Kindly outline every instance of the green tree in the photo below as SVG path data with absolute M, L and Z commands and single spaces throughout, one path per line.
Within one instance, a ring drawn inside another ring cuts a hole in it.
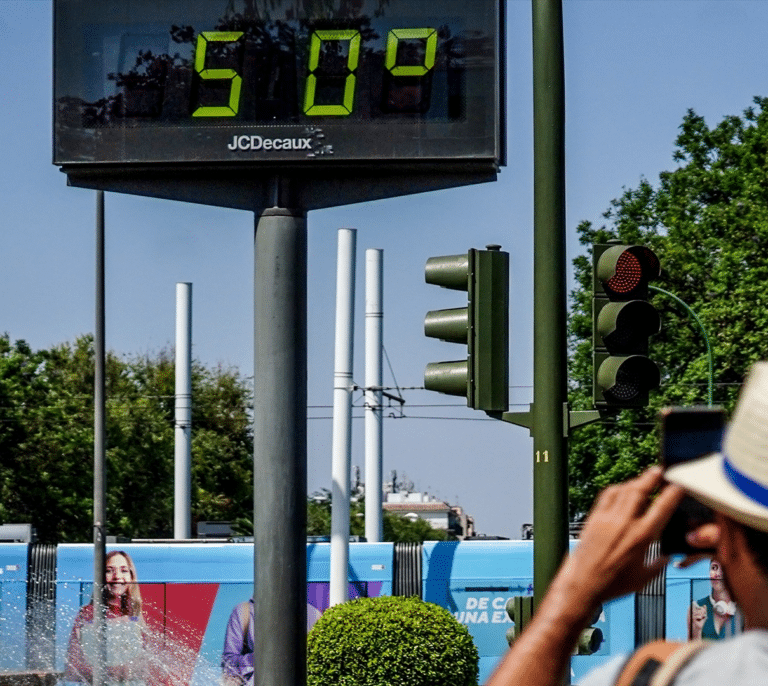
M 715 402 L 731 409 L 748 367 L 755 361 L 768 358 L 768 174 L 768 98 L 757 98 L 741 117 L 730 115 L 712 127 L 690 109 L 682 121 L 673 157 L 678 167 L 661 174 L 656 185 L 642 179 L 637 188 L 627 189 L 611 203 L 599 228 L 583 221 L 577 229 L 582 246 L 613 240 L 649 245 L 659 254 L 663 270 L 659 286 L 677 295 L 695 311 L 709 333 L 714 358 Z M 651 356 L 661 367 L 662 385 L 646 410 L 627 410 L 601 423 L 577 429 L 570 442 L 570 504 L 572 517 L 587 511 L 600 488 L 636 474 L 657 459 L 658 439 L 654 432 L 656 414 L 662 406 L 706 403 L 707 353 L 700 331 L 678 304 L 659 293 L 652 300 L 662 315 L 663 331 L 651 339 Z M 587 254 L 574 259 L 576 281 L 569 324 L 570 348 L 570 399 L 573 409 L 590 409 L 592 384 L 591 337 L 591 256 Z
M 91 337 L 80 337 L 72 344 L 63 344 L 46 351 L 33 352 L 22 340 L 12 345 L 7 335 L 0 337 L 0 520 L 33 522 L 43 542 L 91 541 L 92 519 L 94 354 Z M 107 394 L 107 495 L 108 533 L 135 537 L 165 537 L 171 535 L 173 514 L 174 403 L 174 365 L 171 354 L 164 350 L 156 356 L 120 357 L 108 353 L 106 368 Z M 252 446 L 250 414 L 250 388 L 235 370 L 209 369 L 193 363 L 192 519 L 235 519 L 252 509 Z
M 447 531 L 434 528 L 425 520 L 418 518 L 412 520 L 400 515 L 385 512 L 383 519 L 383 535 L 384 541 L 417 543 L 421 543 L 426 540 L 455 540 L 454 536 L 450 535 Z
M 88 527 L 88 514 L 92 507 L 92 486 L 90 495 L 79 483 L 93 472 L 83 459 L 92 449 L 93 431 L 78 419 L 86 410 L 86 404 L 80 388 L 56 380 L 65 376 L 57 366 L 57 351 L 33 351 L 24 340 L 11 344 L 7 335 L 0 338 L 0 406 L 3 410 L 0 431 L 0 521 L 33 522 L 43 540 L 55 541 L 66 525 L 83 531 L 83 541 Z M 75 357 L 73 366 L 81 361 Z
M 383 516 L 383 540 L 389 542 L 413 542 L 420 543 L 426 540 L 448 540 L 454 538 L 447 531 L 436 529 L 423 519 L 410 520 L 402 516 L 384 511 Z M 331 492 L 327 489 L 322 489 L 307 498 L 307 536 L 329 536 L 331 528 Z M 350 507 L 350 535 L 365 536 L 365 504 L 363 498 L 352 499 Z M 234 529 L 238 535 L 253 535 L 252 517 L 243 517 L 235 523 Z

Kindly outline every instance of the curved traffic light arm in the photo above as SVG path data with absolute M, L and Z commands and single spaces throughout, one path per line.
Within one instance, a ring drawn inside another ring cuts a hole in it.
M 710 341 L 704 325 L 694 311 L 682 300 L 677 296 L 670 292 L 656 286 L 648 285 L 649 290 L 663 294 L 673 299 L 685 309 L 697 323 L 700 328 L 706 344 L 708 360 L 708 390 L 707 407 L 713 407 L 713 356 Z

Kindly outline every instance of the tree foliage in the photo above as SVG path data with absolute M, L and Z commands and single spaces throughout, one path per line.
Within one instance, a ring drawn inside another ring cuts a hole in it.
M 681 124 L 673 157 L 678 167 L 661 174 L 656 185 L 643 179 L 635 189 L 625 189 L 604 214 L 605 223 L 598 227 L 583 221 L 577 229 L 583 247 L 613 239 L 651 246 L 659 255 L 663 269 L 659 286 L 677 295 L 695 311 L 709 334 L 714 362 L 714 402 L 731 410 L 744 376 L 753 362 L 768 358 L 768 118 L 768 98 L 757 98 L 741 117 L 730 115 L 711 128 L 696 112 L 689 109 Z M 656 413 L 664 405 L 706 404 L 707 358 L 703 336 L 688 314 L 668 297 L 658 293 L 652 301 L 662 314 L 663 331 L 651 339 L 650 355 L 661 368 L 662 385 L 646 410 L 626 410 L 610 420 L 579 429 L 572 435 L 570 451 L 570 499 L 572 516 L 586 511 L 600 488 L 633 475 L 657 459 L 658 439 L 654 430 Z M 591 254 L 574 259 L 577 287 L 572 293 L 570 324 L 570 403 L 575 410 L 591 408 L 592 376 L 591 345 Z
M 46 350 L 34 351 L 22 340 L 12 344 L 6 334 L 0 341 L 0 522 L 32 522 L 40 540 L 48 542 L 92 541 L 93 509 L 93 410 L 94 352 L 90 336 Z M 107 505 L 109 534 L 137 537 L 166 537 L 172 534 L 174 450 L 174 363 L 170 352 L 164 351 L 155 356 L 122 357 L 109 353 L 106 362 Z M 221 368 L 209 369 L 194 362 L 192 374 L 192 521 L 232 519 L 252 511 L 252 440 L 250 414 L 251 395 L 248 385 L 236 371 Z
M 447 531 L 433 528 L 428 522 L 422 519 L 411 520 L 405 517 L 385 511 L 383 515 L 383 540 L 387 542 L 406 542 L 421 543 L 426 540 L 448 540 L 453 538 Z M 331 531 L 331 511 L 332 505 L 331 494 L 328 489 L 323 489 L 307 498 L 307 536 L 329 536 Z M 350 536 L 365 536 L 365 503 L 362 497 L 352 498 L 350 509 Z M 253 534 L 252 518 L 244 517 L 236 521 L 233 528 L 238 535 L 248 536 Z

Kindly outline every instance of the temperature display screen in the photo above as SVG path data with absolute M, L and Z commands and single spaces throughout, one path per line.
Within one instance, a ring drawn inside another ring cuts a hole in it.
M 502 163 L 500 0 L 150 0 L 55 0 L 54 163 L 63 164 L 218 162 L 280 162 L 316 164 L 324 160 L 352 161 L 470 160 Z

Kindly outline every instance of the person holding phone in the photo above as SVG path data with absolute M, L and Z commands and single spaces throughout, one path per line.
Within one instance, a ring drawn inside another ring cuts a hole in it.
M 721 451 L 667 468 L 655 466 L 624 484 L 609 487 L 598 498 L 584 526 L 578 546 L 562 564 L 531 621 L 498 666 L 486 686 L 560 686 L 577 639 L 599 604 L 641 589 L 669 562 L 666 556 L 646 564 L 645 558 L 649 547 L 658 537 L 686 494 L 712 509 L 712 517 L 686 533 L 685 539 L 694 551 L 715 551 L 707 556 L 719 562 L 725 586 L 744 614 L 744 632 L 724 641 L 688 643 L 673 647 L 671 660 L 643 660 L 639 666 L 647 684 L 663 669 L 672 671 L 675 686 L 698 686 L 730 684 L 755 685 L 768 683 L 768 362 L 754 365 L 744 386 Z M 618 656 L 592 671 L 580 682 L 581 686 L 608 686 L 616 683 L 642 648 L 633 656 Z M 702 557 L 694 553 L 682 564 L 689 564 Z M 622 683 L 637 683 L 633 678 Z

